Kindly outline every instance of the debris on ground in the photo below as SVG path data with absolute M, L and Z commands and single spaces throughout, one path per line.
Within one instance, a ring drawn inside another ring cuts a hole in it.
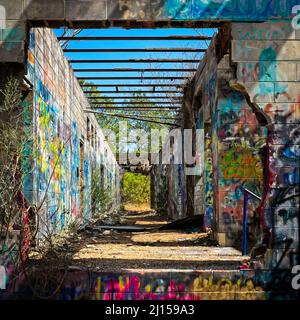
M 126 229 L 121 232 L 113 228 L 108 230 L 103 229 L 103 220 L 88 224 L 81 230 L 76 233 L 72 233 L 58 245 L 54 255 L 46 255 L 42 260 L 40 256 L 31 256 L 31 263 L 53 263 L 46 259 L 53 259 L 55 265 L 64 268 L 69 265 L 92 270 L 114 272 L 125 272 L 130 269 L 172 269 L 177 268 L 182 269 L 186 268 L 196 270 L 203 268 L 216 269 L 238 269 L 242 260 L 241 252 L 233 248 L 219 247 L 217 242 L 213 239 L 210 232 L 198 232 L 197 227 L 192 227 L 181 230 L 163 230 L 159 227 L 167 225 L 170 221 L 165 217 L 159 216 L 153 211 L 145 212 L 122 212 L 124 223 L 120 226 Z M 130 231 L 127 227 L 146 228 L 147 230 L 142 232 Z

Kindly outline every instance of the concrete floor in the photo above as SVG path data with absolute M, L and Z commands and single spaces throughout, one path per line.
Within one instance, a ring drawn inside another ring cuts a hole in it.
M 91 269 L 96 271 L 115 272 L 125 272 L 129 270 L 211 270 L 237 270 L 244 259 L 239 251 L 230 247 L 220 247 L 213 242 L 208 233 L 187 233 L 183 231 L 158 231 L 136 232 L 123 232 L 111 231 L 105 232 L 90 228 L 83 232 L 72 236 L 64 245 L 69 261 L 70 265 L 78 267 Z M 127 212 L 123 219 L 123 225 L 130 225 L 151 227 L 166 224 L 168 220 L 158 216 L 153 212 Z

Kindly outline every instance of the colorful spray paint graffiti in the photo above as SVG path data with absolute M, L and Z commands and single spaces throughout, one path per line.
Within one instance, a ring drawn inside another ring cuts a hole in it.
M 148 274 L 143 274 L 121 275 L 113 277 L 109 276 L 97 276 L 94 281 L 95 285 L 92 284 L 92 299 L 95 300 L 220 300 L 232 300 L 236 299 L 259 300 L 264 300 L 266 297 L 263 288 L 259 286 L 255 286 L 253 279 L 249 278 L 244 281 L 235 277 L 230 278 L 225 275 L 221 276 L 219 275 L 214 278 L 213 274 L 203 274 L 198 275 L 188 274 L 176 274 L 168 275 L 158 274 L 154 277 Z
M 245 0 L 241 1 L 233 0 L 229 1 L 209 0 L 199 0 L 195 1 L 191 0 L 169 0 L 165 1 L 159 0 L 150 2 L 146 0 L 135 2 L 124 0 L 118 0 L 117 3 L 113 1 L 108 1 L 108 11 L 111 18 L 133 19 L 159 19 L 182 20 L 226 20 L 249 21 L 253 20 L 258 21 L 262 21 L 268 18 L 277 18 L 275 17 L 285 18 L 290 17 L 292 12 L 292 8 L 296 1 L 288 1 L 284 0 L 278 1 L 266 0 L 262 0 L 251 3 Z
M 233 59 L 237 64 L 237 72 L 238 80 L 245 85 L 253 102 L 262 110 L 269 123 L 264 155 L 264 190 L 262 200 L 257 209 L 261 216 L 263 226 L 273 234 L 268 241 L 270 245 L 266 265 L 271 268 L 276 266 L 287 245 L 292 249 L 296 249 L 299 242 L 299 223 L 294 213 L 299 206 L 299 200 L 297 195 L 299 188 L 299 90 L 296 90 L 298 78 L 296 73 L 297 59 L 293 49 L 299 42 L 294 36 L 294 31 L 289 23 L 279 22 L 277 23 L 265 23 L 259 26 L 259 32 L 249 24 L 244 24 L 243 35 L 236 30 L 241 30 L 238 24 L 233 28 L 233 33 L 239 41 L 234 41 L 233 52 Z M 294 258 L 286 256 L 281 264 L 281 268 L 290 268 Z M 241 51 L 246 46 L 247 50 Z
M 54 34 L 49 29 L 36 29 L 31 32 L 28 59 L 28 77 L 34 85 L 33 108 L 33 114 L 30 120 L 34 128 L 33 132 L 36 138 L 31 147 L 33 151 L 34 161 L 31 165 L 33 170 L 27 184 L 26 189 L 33 194 L 32 201 L 38 206 L 43 208 L 40 224 L 42 230 L 50 226 L 51 230 L 58 231 L 64 229 L 73 219 L 81 219 L 85 223 L 91 216 L 91 185 L 90 168 L 93 162 L 100 171 L 100 157 L 93 146 L 87 140 L 84 144 L 82 160 L 80 154 L 80 141 L 86 137 L 85 117 L 83 109 L 87 104 L 80 87 L 69 67 Z M 109 163 L 113 163 L 118 171 L 115 159 L 109 151 L 104 161 L 107 168 Z M 97 130 L 101 133 L 95 118 L 91 116 L 90 119 Z M 102 144 L 108 147 L 101 136 L 99 138 Z M 80 182 L 81 170 L 83 179 L 82 184 Z M 47 45 L 53 43 L 52 49 Z M 116 201 L 115 206 L 120 202 Z M 82 216 L 80 211 L 82 206 Z
M 218 102 L 218 115 L 219 119 L 217 123 L 216 129 L 218 137 L 218 179 L 219 205 L 224 225 L 220 228 L 225 231 L 228 238 L 237 243 L 241 230 L 243 206 L 243 188 L 246 188 L 259 195 L 262 195 L 264 178 L 263 173 L 263 163 L 261 157 L 261 147 L 265 141 L 263 128 L 261 128 L 254 115 L 244 99 L 240 94 L 227 88 L 226 91 L 226 97 L 221 95 Z M 249 222 L 254 218 L 253 215 L 255 209 L 258 204 L 254 201 L 250 201 L 248 209 L 249 215 Z
M 291 287 L 291 273 L 280 271 L 275 272 L 265 271 L 205 271 L 185 272 L 147 272 L 141 273 L 137 272 L 116 274 L 110 273 L 98 273 L 90 271 L 70 272 L 65 278 L 59 289 L 53 294 L 56 287 L 50 284 L 46 286 L 46 290 L 39 291 L 42 296 L 49 296 L 56 300 L 168 300 L 256 300 L 279 299 L 296 299 L 296 292 Z M 15 289 L 11 288 L 6 293 L 6 299 L 12 299 L 17 296 L 20 299 L 32 297 L 32 287 L 30 288 L 26 285 L 26 281 L 22 280 Z M 58 271 L 57 276 L 59 280 L 62 274 Z
M 168 165 L 167 168 L 168 198 L 168 212 L 171 217 L 175 218 L 182 218 L 185 214 L 185 202 L 184 200 L 186 196 L 186 191 L 184 187 L 184 173 L 182 164 L 173 164 Z
M 72 164 L 71 171 L 72 182 L 71 185 L 71 199 L 72 207 L 71 212 L 73 217 L 76 217 L 79 213 L 79 196 L 78 194 L 79 176 L 80 159 L 79 154 L 79 141 L 77 133 L 78 132 L 77 125 L 75 121 L 73 121 L 71 130 L 72 134 L 72 146 L 71 144 L 72 159 L 71 166 Z
M 153 208 L 160 214 L 164 214 L 168 211 L 168 207 L 167 205 L 168 201 L 167 196 L 167 167 L 168 166 L 160 164 L 162 165 L 154 165 L 151 172 L 151 186 L 153 189 L 151 190 L 152 204 L 151 202 L 152 208 Z
M 84 218 L 85 222 L 88 221 L 91 211 L 91 197 L 90 178 L 89 173 L 90 169 L 89 166 L 89 162 L 88 160 L 84 160 L 84 181 L 85 185 L 84 194 Z M 111 185 L 110 183 L 109 185 Z
M 50 299 L 61 300 L 179 300 L 293 300 L 297 299 L 297 292 L 291 288 L 292 275 L 288 270 L 266 271 L 262 270 L 252 271 L 216 271 L 214 272 L 202 270 L 204 271 L 186 272 L 174 272 L 170 273 L 157 271 L 153 273 L 148 272 L 142 273 L 123 273 L 119 274 L 88 272 L 72 272 L 67 275 L 59 290 L 52 294 L 57 287 L 48 286 L 40 292 L 42 296 L 53 297 Z M 25 279 L 20 279 L 16 287 L 10 287 L 0 295 L 0 299 L 27 299 L 32 297 L 32 287 L 27 287 Z
M 209 133 L 208 132 L 205 138 L 205 160 L 204 164 L 205 172 L 204 170 L 205 178 L 205 218 L 204 220 L 205 228 L 211 228 L 212 226 L 214 210 L 214 203 L 213 170 L 213 166 L 212 153 L 211 146 L 212 140 L 210 136 L 209 138 Z
M 37 102 L 36 107 L 37 127 L 36 125 L 37 143 L 37 157 L 36 162 L 38 174 L 39 188 L 38 192 L 40 193 L 39 202 L 43 198 L 45 193 L 47 193 L 47 204 L 50 214 L 50 219 L 54 227 L 60 229 L 64 228 L 64 215 L 69 206 L 66 200 L 66 190 L 70 185 L 68 170 L 70 138 L 70 133 L 67 127 L 63 128 L 62 110 L 55 104 L 50 104 L 51 95 L 47 88 L 39 80 L 35 98 Z M 64 137 L 63 129 L 65 129 L 69 135 Z

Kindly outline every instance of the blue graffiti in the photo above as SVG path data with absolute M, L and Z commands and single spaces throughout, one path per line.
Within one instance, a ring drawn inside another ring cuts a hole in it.
M 261 82 L 266 81 L 270 81 L 270 78 L 273 82 L 277 81 L 277 55 L 274 49 L 270 46 L 262 51 L 259 58 L 260 63 L 259 64 L 259 79 Z M 274 88 L 272 84 L 268 83 L 260 83 L 258 87 L 258 95 L 260 95 L 273 94 L 274 90 Z M 286 93 L 288 89 L 288 85 L 283 85 L 281 84 L 277 86 L 276 92 L 277 94 L 281 94 Z
M 292 14 L 292 9 L 294 5 L 299 4 L 297 0 L 287 1 L 289 0 L 260 0 L 256 1 L 242 0 L 182 0 L 166 0 L 164 6 L 164 17 L 175 20 L 179 19 L 182 20 L 217 20 L 246 21 L 263 21 L 267 19 L 277 19 L 290 18 Z
M 84 179 L 85 183 L 84 202 L 84 217 L 85 221 L 87 221 L 91 212 L 90 211 L 90 204 L 89 197 L 90 199 L 89 181 L 89 161 L 85 159 L 84 162 Z

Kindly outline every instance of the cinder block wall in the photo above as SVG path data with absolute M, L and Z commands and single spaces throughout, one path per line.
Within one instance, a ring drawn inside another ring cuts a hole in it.
M 209 47 L 203 58 L 195 77 L 195 88 L 194 88 L 196 99 L 200 99 L 200 103 L 201 107 L 197 116 L 196 128 L 204 130 L 204 139 L 202 142 L 204 146 L 204 157 L 201 159 L 205 161 L 201 165 L 203 172 L 201 172 L 201 178 L 198 186 L 198 190 L 203 192 L 203 212 L 199 211 L 198 214 L 204 214 L 204 225 L 206 229 L 213 229 L 216 222 L 216 208 L 217 182 L 214 172 L 214 168 L 216 165 L 213 158 L 212 129 L 212 115 L 216 102 L 217 97 L 216 92 L 217 82 L 217 68 L 216 45 L 216 37 L 214 37 L 211 42 Z M 195 195 L 197 198 L 197 191 L 195 191 Z
M 212 41 L 200 67 L 195 77 L 195 93 L 200 101 L 201 106 L 197 121 L 197 127 L 204 129 L 204 161 L 203 165 L 204 215 L 204 226 L 208 229 L 212 229 L 221 245 L 234 245 L 241 249 L 243 210 L 243 188 L 246 187 L 259 194 L 262 192 L 263 176 L 262 164 L 258 153 L 260 145 L 258 141 L 264 141 L 263 128 L 261 128 L 242 94 L 230 87 L 230 81 L 235 78 L 234 71 L 230 64 L 229 55 L 218 57 L 219 39 L 216 35 Z M 256 203 L 250 202 L 249 207 L 249 222 L 251 222 Z
M 152 165 L 152 169 L 151 173 L 152 181 L 153 186 L 151 191 L 152 195 L 152 202 L 151 204 L 153 207 L 159 214 L 166 215 L 173 219 L 178 219 L 186 217 L 186 188 L 185 179 L 184 164 L 175 164 L 172 156 L 170 154 L 169 164 L 156 164 Z M 161 158 L 161 151 L 160 156 Z
M 231 68 L 228 55 L 225 55 L 219 63 L 217 69 L 217 101 L 212 116 L 213 120 L 212 133 L 213 138 L 212 141 L 214 168 L 214 174 L 217 180 L 216 185 L 217 234 L 219 239 L 223 245 L 233 245 L 240 249 L 242 244 L 244 188 L 250 190 L 259 196 L 262 196 L 264 187 L 264 164 L 262 158 L 263 149 L 266 139 L 266 128 L 260 124 L 254 113 L 242 93 L 231 87 L 231 82 L 235 77 L 234 68 Z M 247 208 L 248 214 L 248 240 L 257 241 L 261 234 L 261 227 L 258 216 L 254 211 L 259 204 L 256 199 L 251 199 L 248 204 Z
M 299 190 L 300 127 L 300 86 L 299 82 L 300 58 L 300 32 L 293 30 L 290 22 L 274 22 L 258 24 L 242 23 L 232 23 L 232 62 L 236 63 L 237 69 L 237 81 L 244 86 L 249 94 L 252 102 L 257 104 L 262 111 L 270 118 L 267 143 L 267 155 L 264 165 L 266 172 L 265 190 L 260 208 L 266 225 L 272 228 L 271 248 L 268 252 L 268 262 L 272 267 L 276 264 L 283 252 L 283 248 L 287 245 L 286 240 L 291 239 L 291 248 L 297 249 L 299 242 L 299 228 L 297 215 L 299 208 L 299 196 L 295 196 Z M 288 256 L 286 256 L 281 266 L 289 266 L 290 264 Z
M 31 30 L 28 57 L 28 79 L 33 84 L 32 107 L 32 114 L 34 145 L 34 155 L 32 173 L 32 178 L 25 181 L 25 193 L 34 204 L 43 206 L 40 223 L 45 229 L 47 224 L 57 230 L 63 229 L 72 220 L 77 219 L 82 223 L 87 221 L 92 216 L 91 197 L 92 172 L 102 173 L 100 184 L 109 192 L 114 200 L 113 206 L 117 207 L 119 203 L 119 168 L 114 156 L 105 140 L 102 132 L 93 114 L 84 113 L 83 109 L 89 108 L 89 104 L 70 66 L 67 61 L 55 36 L 50 29 L 39 28 Z M 47 194 L 43 202 L 45 193 Z
M 299 35 L 288 22 L 273 22 L 271 23 L 233 23 L 231 27 L 231 48 L 225 56 L 217 58 L 217 38 L 213 40 L 195 77 L 195 94 L 201 98 L 201 106 L 196 126 L 205 130 L 204 186 L 205 194 L 204 204 L 205 226 L 212 227 L 221 245 L 234 245 L 241 249 L 243 209 L 243 188 L 247 188 L 261 197 L 261 202 L 250 197 L 247 209 L 248 213 L 248 240 L 252 248 L 259 248 L 266 256 L 262 263 L 264 267 L 274 267 L 279 260 L 290 238 L 292 252 L 297 252 L 299 231 L 297 213 L 299 209 L 299 175 L 300 141 L 299 137 L 300 97 L 298 69 L 300 57 L 299 52 Z M 290 267 L 289 255 L 286 255 L 280 267 Z

